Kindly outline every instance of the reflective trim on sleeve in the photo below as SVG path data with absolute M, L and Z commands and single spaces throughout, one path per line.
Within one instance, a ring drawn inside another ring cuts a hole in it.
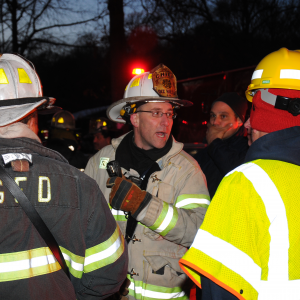
M 85 260 L 84 265 L 84 272 L 87 273 L 108 265 L 113 263 L 121 256 L 124 251 L 124 239 L 121 233 L 118 224 L 116 230 L 109 239 L 102 243 L 86 250 Z
M 171 230 L 174 228 L 177 222 L 178 218 L 178 212 L 176 208 L 169 204 L 165 202 L 163 202 L 163 207 L 162 211 L 160 215 L 154 224 L 150 227 L 149 228 L 154 231 L 155 231 L 161 235 L 164 236 Z
M 77 278 L 81 278 L 83 274 L 84 264 L 84 257 L 79 256 L 60 246 L 62 253 L 70 272 L 73 276 Z
M 175 206 L 178 208 L 189 209 L 200 207 L 208 208 L 208 207 L 210 203 L 210 198 L 208 195 L 200 194 L 184 194 L 179 196 L 178 195 Z
M 129 287 L 129 295 L 133 297 L 138 300 L 142 299 L 144 300 L 155 299 L 159 300 L 168 299 L 172 299 L 174 298 L 179 300 L 183 300 L 188 299 L 188 297 L 185 293 L 180 287 L 170 288 L 162 287 L 144 283 L 141 281 L 136 281 L 132 280 L 128 275 L 128 279 L 132 282 L 131 283 Z
M 55 272 L 61 269 L 59 264 L 48 247 L 44 247 L 20 252 L 9 253 L 0 255 L 0 282 L 10 281 L 22 279 L 29 278 L 50 273 Z
M 110 204 L 109 206 L 111 210 L 111 212 L 116 221 L 123 221 L 127 222 L 127 220 L 125 216 L 125 213 L 124 212 L 120 210 L 116 210 L 112 208 L 111 208 Z

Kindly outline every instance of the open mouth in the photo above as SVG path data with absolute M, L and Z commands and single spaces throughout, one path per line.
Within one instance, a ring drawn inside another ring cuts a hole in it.
M 168 135 L 166 133 L 162 132 L 158 132 L 157 131 L 156 136 L 160 138 L 164 138 Z

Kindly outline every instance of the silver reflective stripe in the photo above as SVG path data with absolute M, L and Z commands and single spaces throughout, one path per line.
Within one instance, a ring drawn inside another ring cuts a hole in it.
M 120 237 L 118 237 L 114 243 L 112 245 L 105 249 L 105 248 L 100 252 L 93 254 L 85 258 L 84 266 L 85 266 L 107 258 L 116 253 L 118 249 L 122 246 L 122 241 Z
M 253 73 L 251 80 L 256 79 L 260 79 L 262 77 L 263 69 L 259 69 L 261 70 L 255 70 Z
M 186 199 L 185 199 L 175 204 L 177 205 L 174 205 L 178 208 L 191 204 L 205 204 L 209 205 L 210 203 L 210 201 L 206 199 L 196 198 L 188 198 Z
M 300 78 L 300 70 L 292 69 L 283 69 L 281 70 L 280 71 L 280 78 L 283 79 L 295 79 L 299 80 Z
M 65 260 L 70 262 L 72 268 L 77 271 L 83 272 L 84 266 L 83 264 L 79 263 L 76 262 L 72 260 L 70 256 L 65 253 L 62 253 Z
M 55 257 L 51 254 L 46 256 L 41 256 L 23 260 L 18 261 L 4 262 L 0 263 L 0 267 L 1 273 L 19 271 L 43 266 L 52 264 L 56 262 L 56 261 Z
M 156 299 L 171 299 L 183 297 L 185 296 L 185 292 L 184 291 L 176 292 L 162 292 L 145 289 L 141 286 L 135 286 L 135 285 L 133 281 L 131 281 L 131 283 L 129 287 L 129 289 L 134 291 L 136 295 L 137 294 L 141 294 L 141 297 L 137 297 L 139 300 L 140 298 L 142 299 L 145 297 Z M 159 289 L 163 289 L 162 290 L 165 288 L 157 286 L 156 288 L 159 290 Z
M 171 222 L 172 221 L 173 213 L 173 207 L 170 205 L 169 204 L 167 214 L 162 223 L 156 230 L 156 232 L 160 233 L 161 232 L 165 230 Z
M 261 272 L 261 268 L 254 262 L 252 258 L 242 251 L 235 247 L 229 243 L 203 230 L 199 229 L 197 233 L 196 237 L 191 247 L 198 249 L 212 258 L 220 262 L 228 268 L 235 272 L 241 276 L 247 281 L 258 291 L 260 284 Z
M 120 210 L 116 210 L 112 208 L 111 211 L 112 214 L 115 215 L 120 215 L 125 216 L 125 213 L 124 212 Z

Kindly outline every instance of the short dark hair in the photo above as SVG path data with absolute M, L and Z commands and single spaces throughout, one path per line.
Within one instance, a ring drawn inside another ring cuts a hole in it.
M 32 118 L 36 118 L 37 116 L 38 115 L 36 109 L 35 111 L 31 113 L 22 119 L 18 121 L 25 124 L 27 124 Z

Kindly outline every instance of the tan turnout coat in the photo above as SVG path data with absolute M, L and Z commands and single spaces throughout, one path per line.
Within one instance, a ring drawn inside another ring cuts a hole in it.
M 152 174 L 148 181 L 147 191 L 153 195 L 149 205 L 142 211 L 138 217 L 139 222 L 135 232 L 136 237 L 139 241 L 128 243 L 129 259 L 128 272 L 139 274 L 127 277 L 131 280 L 129 299 L 146 299 L 150 298 L 163 299 L 175 298 L 188 299 L 187 278 L 180 268 L 178 262 L 192 242 L 203 220 L 207 207 L 210 202 L 205 177 L 196 161 L 183 150 L 183 144 L 173 140 L 173 146 L 167 154 L 157 161 L 162 170 Z M 115 159 L 116 149 L 125 136 L 112 140 L 112 144 L 103 148 L 89 160 L 85 173 L 95 179 L 107 200 L 109 199 L 110 189 L 105 186 L 108 176 L 106 169 L 107 162 Z M 112 209 L 112 213 L 117 221 L 124 235 L 126 227 L 126 219 L 123 212 Z M 122 169 L 123 173 L 127 173 L 134 175 L 135 171 Z M 164 267 L 163 275 L 154 273 Z

